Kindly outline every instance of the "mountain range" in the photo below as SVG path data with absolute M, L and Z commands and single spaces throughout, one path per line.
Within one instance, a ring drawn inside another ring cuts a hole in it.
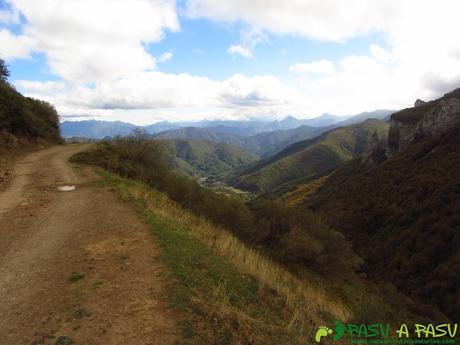
M 120 135 L 125 136 L 131 134 L 135 128 L 142 128 L 155 138 L 162 139 L 202 140 L 214 142 L 221 142 L 239 147 L 255 156 L 267 157 L 277 153 L 295 142 L 313 138 L 333 128 L 361 122 L 368 118 L 383 119 L 393 112 L 389 110 L 379 110 L 379 111 L 363 113 L 354 116 L 342 117 L 326 114 L 316 118 L 304 120 L 300 120 L 290 116 L 280 121 L 235 121 L 205 120 L 198 122 L 162 122 L 143 127 L 139 127 L 132 124 L 117 121 L 109 122 L 92 120 L 86 121 L 64 122 L 60 126 L 62 134 L 65 138 L 82 138 L 101 139 Z
M 259 133 L 293 129 L 301 126 L 322 127 L 330 126 L 345 121 L 342 125 L 361 122 L 367 118 L 374 118 L 381 119 L 395 111 L 387 110 L 377 110 L 379 111 L 362 113 L 357 115 L 343 116 L 337 116 L 328 114 L 324 114 L 318 117 L 310 119 L 298 119 L 292 116 L 288 116 L 282 120 L 276 120 L 274 121 L 264 120 L 233 121 L 229 120 L 204 120 L 197 122 L 173 122 L 165 121 L 145 126 L 137 126 L 130 123 L 118 121 L 102 121 L 94 120 L 72 121 L 65 121 L 61 123 L 61 130 L 63 137 L 67 138 L 72 137 L 84 137 L 92 139 L 102 139 L 106 137 L 110 137 L 129 134 L 137 127 L 143 127 L 148 134 L 155 134 L 167 131 L 188 127 L 201 128 L 205 128 L 214 132 L 232 134 L 238 136 L 251 136 Z

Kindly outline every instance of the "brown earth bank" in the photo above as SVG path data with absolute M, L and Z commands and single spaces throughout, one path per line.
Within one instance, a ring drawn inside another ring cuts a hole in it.
M 1 155 L 0 153 L 0 191 L 4 190 L 9 184 L 11 180 L 12 172 L 12 165 L 11 158 L 10 158 L 5 155 Z
M 168 309 L 166 299 L 166 269 L 159 260 L 159 251 L 145 224 L 139 219 L 131 205 L 121 201 L 113 191 L 98 182 L 99 178 L 90 168 L 71 167 L 67 159 L 81 150 L 88 149 L 88 145 L 68 145 L 54 147 L 25 155 L 14 163 L 12 183 L 0 194 L 0 344 L 8 345 L 31 344 L 82 344 L 86 345 L 115 344 L 173 344 L 176 334 L 174 313 Z M 61 192 L 56 188 L 63 185 L 76 185 L 75 191 Z

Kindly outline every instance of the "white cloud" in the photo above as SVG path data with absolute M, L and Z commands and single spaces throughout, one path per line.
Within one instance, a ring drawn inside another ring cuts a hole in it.
M 255 29 L 268 31 L 283 34 L 297 34 L 314 39 L 340 41 L 361 34 L 386 27 L 386 22 L 392 19 L 397 12 L 399 1 L 361 0 L 338 1 L 334 0 L 293 0 L 289 1 L 269 0 L 254 0 L 250 1 L 244 0 L 188 0 L 186 4 L 187 14 L 193 18 L 209 18 L 216 21 L 237 22 L 241 21 L 245 22 Z
M 278 79 L 272 76 L 257 76 L 250 78 L 240 74 L 236 74 L 221 84 L 221 89 L 219 93 L 219 97 L 224 106 L 228 106 L 232 108 L 241 107 L 264 107 L 283 104 L 289 97 L 290 92 L 288 87 L 282 85 Z
M 249 77 L 237 74 L 226 80 L 213 80 L 188 74 L 166 74 L 154 70 L 156 63 L 167 61 L 173 56 L 166 52 L 156 59 L 146 51 L 145 45 L 160 41 L 167 30 L 179 30 L 174 0 L 86 0 L 72 1 L 52 0 L 9 0 L 13 10 L 25 16 L 22 33 L 17 35 L 5 30 L 0 31 L 0 46 L 9 54 L 7 58 L 28 57 L 33 50 L 46 53 L 50 70 L 65 81 L 56 83 L 37 83 L 17 82 L 18 87 L 30 95 L 47 99 L 55 104 L 62 114 L 71 115 L 93 114 L 101 117 L 126 119 L 137 123 L 147 123 L 167 118 L 195 119 L 206 116 L 210 118 L 223 117 L 281 116 L 292 114 L 301 117 L 309 117 L 325 112 L 348 114 L 380 108 L 395 108 L 408 106 L 417 98 L 431 99 L 460 85 L 460 43 L 458 39 L 457 20 L 460 4 L 457 0 L 351 0 L 347 1 L 325 0 L 294 0 L 282 2 L 278 0 L 186 0 L 186 13 L 192 17 L 243 25 L 239 41 L 229 47 L 227 52 L 249 58 L 256 56 L 257 45 L 268 41 L 270 35 L 293 35 L 323 41 L 341 42 L 347 52 L 347 39 L 378 32 L 379 42 L 371 42 L 368 52 L 357 54 L 352 53 L 334 59 L 326 55 L 312 61 L 302 60 L 286 69 L 292 72 L 284 82 L 269 75 Z M 18 23 L 19 17 L 12 12 L 0 11 L 0 22 Z M 206 54 L 197 47 L 194 54 Z
M 7 24 L 16 24 L 20 22 L 20 16 L 18 11 L 13 9 L 8 9 L 6 10 L 0 10 L 0 23 Z
M 164 63 L 172 59 L 173 57 L 173 53 L 171 52 L 167 52 L 163 53 L 158 59 L 159 64 L 160 63 Z
M 257 45 L 263 43 L 268 42 L 268 38 L 262 31 L 254 29 L 249 30 L 244 30 L 240 33 L 240 37 L 241 43 L 236 45 L 231 45 L 228 51 L 231 54 L 235 54 L 240 55 L 245 58 L 253 58 L 255 49 Z
M 329 75 L 335 73 L 335 69 L 333 64 L 331 61 L 322 59 L 324 60 L 315 61 L 310 63 L 297 63 L 293 65 L 288 70 L 293 73 L 302 73 L 314 75 Z
M 0 31 L 0 56 L 4 59 L 25 58 L 29 58 L 31 53 L 37 43 L 34 40 L 27 36 L 23 35 L 17 35 L 11 34 L 8 30 L 4 29 Z
M 66 86 L 64 82 L 47 81 L 45 82 L 23 80 L 15 82 L 18 87 L 24 90 L 27 90 L 29 94 L 33 94 L 46 95 L 54 93 L 65 90 Z
M 173 0 L 83 0 L 76 1 L 48 0 L 10 0 L 11 6 L 22 13 L 27 20 L 23 27 L 24 36 L 36 43 L 33 49 L 47 53 L 50 70 L 65 79 L 77 82 L 91 82 L 114 79 L 154 68 L 156 60 L 144 50 L 144 45 L 162 39 L 164 30 L 178 30 L 179 25 Z
M 316 40 L 344 42 L 348 39 L 371 33 L 379 33 L 385 38 L 387 47 L 372 43 L 367 58 L 372 59 L 372 64 L 367 60 L 365 66 L 343 66 L 342 70 L 336 74 L 327 73 L 321 83 L 329 85 L 335 91 L 339 85 L 352 90 L 359 88 L 362 92 L 356 92 L 357 98 L 345 102 L 350 109 L 359 104 L 367 105 L 363 100 L 368 90 L 377 91 L 379 102 L 374 104 L 391 104 L 395 107 L 409 105 L 414 97 L 433 98 L 452 88 L 460 77 L 460 41 L 457 36 L 457 18 L 460 11 L 460 3 L 456 0 L 441 0 L 437 1 L 423 0 L 351 0 L 347 1 L 325 0 L 294 0 L 281 2 L 277 0 L 228 0 L 224 2 L 217 0 L 188 0 L 186 6 L 188 15 L 194 18 L 205 18 L 232 23 L 245 23 L 249 29 L 276 34 L 284 34 L 299 35 Z M 291 71 L 296 72 L 323 69 L 308 62 L 292 66 Z M 332 72 L 331 68 L 323 64 L 324 72 Z M 370 77 L 365 79 L 361 74 L 364 69 Z M 357 80 L 365 81 L 371 84 L 357 84 Z M 326 96 L 333 94 L 329 91 L 324 90 Z M 309 101 L 314 107 L 315 97 Z M 352 69 L 357 76 L 351 74 Z
M 240 45 L 231 45 L 229 49 L 228 50 L 229 53 L 239 55 L 246 58 L 251 58 L 254 56 L 249 48 L 245 48 Z
M 397 85 L 397 73 L 390 73 L 386 67 L 376 60 L 368 56 L 348 56 L 337 62 L 337 67 L 333 73 L 319 77 L 312 78 L 309 74 L 298 78 L 298 87 L 305 96 L 304 101 L 304 109 L 312 113 L 320 114 L 326 110 L 331 113 L 338 114 L 349 114 L 358 113 L 365 110 L 386 109 L 393 109 L 411 102 L 413 98 L 406 98 L 407 95 L 402 94 L 395 97 L 391 91 L 395 89 L 403 88 L 407 85 Z
M 371 55 L 376 59 L 380 61 L 385 63 L 389 62 L 391 58 L 391 54 L 381 47 L 381 46 L 377 44 L 373 44 L 369 47 Z
M 257 76 L 250 78 L 237 74 L 226 80 L 218 81 L 203 77 L 198 77 L 187 74 L 169 74 L 156 71 L 151 71 L 108 82 L 101 82 L 92 87 L 62 82 L 42 82 L 16 81 L 17 88 L 30 96 L 47 100 L 55 104 L 60 114 L 65 115 L 82 115 L 93 114 L 109 118 L 112 116 L 125 117 L 132 122 L 143 124 L 165 119 L 180 114 L 182 119 L 193 120 L 199 119 L 203 116 L 210 118 L 232 118 L 232 116 L 245 117 L 263 113 L 275 113 L 277 108 L 285 106 L 291 95 L 291 90 L 274 77 L 268 76 Z

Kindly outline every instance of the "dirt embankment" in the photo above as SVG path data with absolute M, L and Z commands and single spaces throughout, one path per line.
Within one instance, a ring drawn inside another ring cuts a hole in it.
M 4 190 L 11 180 L 12 172 L 12 160 L 11 158 L 7 158 L 7 156 L 2 156 L 0 153 L 0 191 Z

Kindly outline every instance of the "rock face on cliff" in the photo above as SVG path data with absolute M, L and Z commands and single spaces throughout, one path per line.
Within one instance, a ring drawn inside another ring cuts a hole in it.
M 420 99 L 417 99 L 414 104 L 414 107 L 416 107 L 426 104 L 426 102 Z
M 454 91 L 445 95 L 441 98 L 430 102 L 416 102 L 416 107 L 405 109 L 396 113 L 391 116 L 391 125 L 388 137 L 387 157 L 392 157 L 402 149 L 411 143 L 422 139 L 427 136 L 433 136 L 441 134 L 449 129 L 452 125 L 460 120 L 460 88 Z
M 374 132 L 369 138 L 367 147 L 363 154 L 361 158 L 361 162 L 370 165 L 376 165 L 386 160 L 386 147 L 387 142 L 386 138 L 382 140 L 379 136 L 377 132 Z

